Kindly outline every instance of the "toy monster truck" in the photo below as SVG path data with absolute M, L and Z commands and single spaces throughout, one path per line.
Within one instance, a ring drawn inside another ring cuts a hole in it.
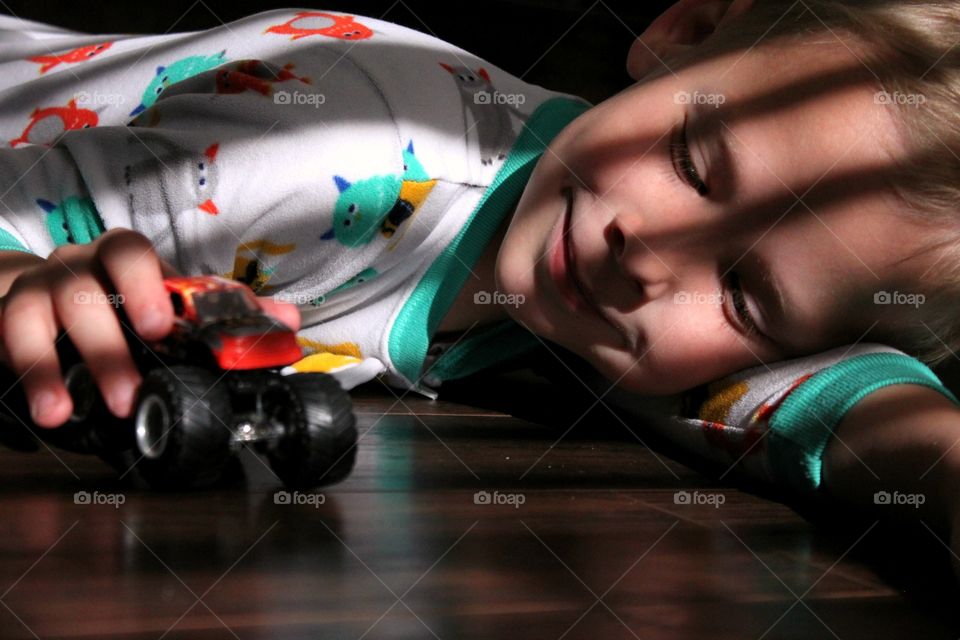
M 274 472 L 289 487 L 309 488 L 342 480 L 354 466 L 357 434 L 350 398 L 333 376 L 321 373 L 280 374 L 280 368 L 303 357 L 293 330 L 262 312 L 252 290 L 245 284 L 217 276 L 170 277 L 164 281 L 175 311 L 174 327 L 165 339 L 148 343 L 135 334 L 121 305 L 117 310 L 131 354 L 143 378 L 129 419 L 120 419 L 110 413 L 89 370 L 66 335 L 56 343 L 65 382 L 73 403 L 73 412 L 67 423 L 53 430 L 33 425 L 25 395 L 12 371 L 0 365 L 0 440 L 18 450 L 37 450 L 38 438 L 67 450 L 98 455 L 123 473 L 131 470 L 150 485 L 162 488 L 181 488 L 208 485 L 220 479 L 229 461 L 239 467 L 234 456 L 245 444 L 266 455 Z

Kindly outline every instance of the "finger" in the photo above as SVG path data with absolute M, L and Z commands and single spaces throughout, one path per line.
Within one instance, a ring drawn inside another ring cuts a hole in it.
M 4 303 L 3 313 L 1 318 L 3 341 L 9 365 L 21 383 L 31 410 L 33 422 L 38 426 L 51 428 L 63 424 L 68 418 L 73 409 L 71 400 L 62 379 L 59 360 L 54 343 L 60 328 L 55 317 L 53 306 L 42 272 L 23 276 L 13 283 Z
M 179 271 L 172 265 L 166 260 L 158 256 L 160 262 L 162 274 L 164 278 L 175 277 L 181 277 L 184 275 Z
M 97 258 L 118 294 L 118 299 L 137 333 L 145 339 L 156 340 L 163 338 L 171 330 L 173 321 L 173 308 L 163 282 L 162 264 L 149 239 L 137 232 L 122 228 L 113 228 L 98 239 Z
M 94 274 L 89 272 L 80 272 L 75 276 L 64 277 L 54 283 L 51 297 L 55 311 L 61 322 L 68 330 L 70 339 L 95 380 L 112 413 L 121 418 L 129 416 L 134 394 L 142 379 L 133 361 L 117 315 L 117 300 L 106 292 Z
M 295 331 L 299 331 L 301 320 L 299 309 L 295 304 L 276 300 L 270 297 L 257 297 L 258 302 L 265 313 L 275 318 Z

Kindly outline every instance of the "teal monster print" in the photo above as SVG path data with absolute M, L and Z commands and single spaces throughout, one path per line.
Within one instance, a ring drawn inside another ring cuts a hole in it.
M 208 56 L 199 55 L 183 58 L 167 66 L 158 66 L 154 77 L 143 93 L 141 103 L 128 115 L 136 116 L 154 104 L 164 89 L 177 82 L 184 80 L 200 73 L 216 67 L 225 62 L 225 50 L 221 50 L 219 53 Z
M 314 306 L 319 306 L 325 303 L 328 297 L 363 283 L 372 279 L 379 275 L 377 270 L 373 268 L 366 268 L 339 286 L 324 294 L 319 296 L 309 303 Z
M 407 181 L 422 182 L 429 182 L 430 178 L 426 171 L 420 162 L 416 157 L 414 153 L 413 145 L 411 140 L 402 155 L 404 163 L 403 167 L 404 169 L 403 179 Z
M 352 183 L 340 176 L 334 176 L 334 180 L 340 193 L 334 209 L 333 226 L 320 237 L 324 240 L 335 239 L 345 246 L 353 248 L 370 243 L 379 231 L 385 238 L 391 238 L 402 223 L 410 219 L 424 202 L 436 183 L 436 179 L 430 179 L 424 168 L 415 155 L 412 140 L 403 152 L 404 172 L 400 175 L 380 175 L 356 181 Z
M 43 199 L 36 199 L 37 204 L 47 213 L 46 226 L 54 243 L 57 247 L 67 244 L 85 244 L 91 242 L 102 234 L 105 230 L 103 223 L 91 199 L 87 197 L 71 196 L 61 201 L 59 205 Z

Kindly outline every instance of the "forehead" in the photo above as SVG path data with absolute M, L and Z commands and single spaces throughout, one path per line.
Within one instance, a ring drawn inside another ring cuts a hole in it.
M 731 145 L 745 171 L 744 179 L 756 179 L 767 173 L 782 190 L 785 186 L 799 195 L 815 184 L 822 190 L 833 183 L 850 187 L 849 177 L 856 176 L 859 181 L 868 176 L 882 183 L 889 176 L 893 155 L 904 152 L 895 108 L 877 103 L 880 81 L 849 44 L 828 34 L 793 42 L 776 42 L 711 58 L 691 69 L 681 83 L 721 93 L 724 99 L 714 115 L 731 139 Z

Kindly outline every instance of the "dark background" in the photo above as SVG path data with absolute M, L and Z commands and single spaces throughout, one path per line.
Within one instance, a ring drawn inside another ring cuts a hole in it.
M 269 1 L 184 0 L 148 3 L 62 0 L 15 0 L 0 4 L 1 12 L 81 31 L 100 34 L 181 32 L 210 28 L 260 11 L 291 7 L 337 11 L 379 18 L 434 35 L 485 59 L 523 80 L 554 90 L 576 94 L 596 103 L 632 84 L 625 70 L 626 55 L 633 40 L 658 14 L 671 5 L 671 1 L 643 2 L 635 0 L 522 0 L 474 2 L 469 4 L 425 2 L 421 0 L 387 1 L 360 0 L 299 4 L 281 0 Z

